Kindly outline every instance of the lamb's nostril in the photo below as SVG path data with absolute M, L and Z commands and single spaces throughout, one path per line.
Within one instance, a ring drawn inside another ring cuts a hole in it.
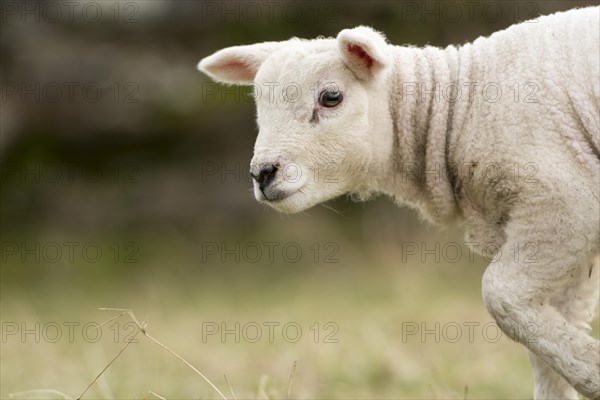
M 259 184 L 259 188 L 262 190 L 270 184 L 273 180 L 278 169 L 277 164 L 267 164 L 262 166 L 258 172 L 258 174 L 253 171 L 250 172 L 251 177 Z

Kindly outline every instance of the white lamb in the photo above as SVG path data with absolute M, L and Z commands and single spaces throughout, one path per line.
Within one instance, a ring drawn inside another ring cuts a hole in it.
M 482 290 L 486 307 L 505 333 L 528 348 L 535 379 L 535 399 L 577 399 L 576 391 L 591 399 L 600 399 L 600 343 L 585 332 L 594 314 L 599 289 L 600 216 L 600 6 L 558 13 L 520 24 L 460 47 L 434 48 L 399 47 L 388 44 L 383 35 L 365 26 L 341 31 L 336 38 L 297 39 L 226 48 L 200 61 L 199 69 L 221 83 L 254 85 L 259 128 L 251 170 L 256 198 L 283 212 L 297 212 L 345 193 L 357 193 L 364 198 L 373 193 L 385 193 L 422 211 L 425 217 L 435 223 L 464 222 L 468 240 L 497 249 L 496 256 L 483 275 Z

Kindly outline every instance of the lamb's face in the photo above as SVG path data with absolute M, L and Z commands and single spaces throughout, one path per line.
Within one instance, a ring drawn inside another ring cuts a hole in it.
M 285 42 L 274 42 L 225 49 L 200 62 L 200 69 L 216 79 L 230 83 L 254 84 L 259 129 L 250 170 L 256 199 L 284 212 L 297 212 L 342 194 L 368 188 L 371 173 L 382 156 L 381 147 L 391 144 L 377 131 L 390 122 L 389 116 L 381 112 L 374 118 L 374 109 L 387 111 L 387 92 L 382 89 L 384 80 L 380 78 L 386 65 L 383 37 L 368 28 L 361 27 L 341 32 L 337 39 L 323 39 L 304 41 L 295 39 Z
M 335 46 L 328 46 L 332 49 L 312 54 L 304 54 L 303 49 L 283 51 L 270 57 L 260 68 L 255 80 L 255 88 L 259 131 L 251 164 L 251 172 L 254 179 L 254 192 L 257 200 L 266 202 L 280 211 L 291 212 L 299 211 L 352 190 L 365 161 L 370 158 L 370 144 L 368 111 L 368 98 L 366 90 L 342 60 Z M 299 44 L 309 47 L 315 43 L 306 42 Z

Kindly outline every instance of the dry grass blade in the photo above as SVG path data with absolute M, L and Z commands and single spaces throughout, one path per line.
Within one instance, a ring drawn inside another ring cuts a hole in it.
M 161 400 L 167 400 L 167 399 L 163 397 L 152 391 L 150 391 L 147 393 Z
M 98 327 L 101 327 L 106 324 L 110 322 L 119 318 L 128 313 L 128 310 L 126 310 L 115 316 L 110 318 L 107 320 L 99 324 L 98 323 Z M 117 311 L 114 309 L 109 309 L 101 308 L 98 310 L 105 311 Z
M 219 389 L 204 375 L 197 369 L 177 353 L 147 333 L 146 329 L 147 325 L 147 321 L 140 323 L 131 309 L 111 308 L 100 308 L 101 311 L 115 311 L 120 313 L 98 325 L 99 327 L 108 323 L 125 315 L 129 315 L 133 322 L 137 325 L 138 329 L 135 333 L 88 385 L 76 399 L 80 400 L 85 394 L 98 380 L 118 358 L 135 339 L 140 332 L 146 337 L 167 351 L 185 364 L 206 381 L 220 396 L 224 400 L 228 400 Z M 35 394 L 50 394 L 59 396 L 63 399 L 72 400 L 71 397 L 59 391 L 50 389 L 38 389 L 9 394 L 10 398 L 30 397 Z M 165 398 L 151 391 L 147 392 L 158 399 L 166 400 Z M 231 390 L 234 400 L 236 399 L 230 384 L 225 375 L 225 378 Z
M 237 400 L 236 396 L 230 383 L 226 375 L 224 375 L 225 380 L 228 385 L 229 388 L 231 393 L 234 400 Z
M 133 312 L 131 309 L 111 308 L 99 308 L 100 311 L 116 311 L 121 313 L 113 317 L 99 325 L 101 326 L 105 324 L 126 314 L 130 316 L 131 318 L 142 331 L 144 330 L 144 326 L 138 321 Z M 144 325 L 147 324 L 145 321 Z
M 174 351 L 150 335 L 146 332 L 143 333 L 147 338 L 151 340 L 160 346 L 185 364 L 195 372 L 201 377 L 220 395 L 223 400 L 228 400 L 219 389 L 204 375 L 191 364 Z
M 191 364 L 173 350 L 168 347 L 150 335 L 146 330 L 147 321 L 142 324 L 138 321 L 134 314 L 132 310 L 128 309 L 110 308 L 100 308 L 101 311 L 117 311 L 121 313 L 118 317 L 126 314 L 129 315 L 134 322 L 138 326 L 139 330 L 136 334 L 141 331 L 146 337 L 167 351 L 189 367 L 197 374 L 201 377 L 220 395 L 223 400 L 228 400 L 219 389 L 203 374 Z
M 295 376 L 297 361 L 294 361 L 290 377 L 287 394 L 287 398 L 288 400 L 291 399 L 291 394 L 293 382 Z
M 77 398 L 77 400 L 80 400 L 83 396 L 89 389 L 100 377 L 116 360 L 125 350 L 133 341 L 138 334 L 143 330 L 140 327 L 131 338 L 120 350 L 113 358 L 100 372 L 90 383 Z

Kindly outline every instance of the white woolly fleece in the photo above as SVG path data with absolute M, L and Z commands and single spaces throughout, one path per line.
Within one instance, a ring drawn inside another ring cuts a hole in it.
M 435 223 L 463 222 L 469 245 L 493 259 L 483 276 L 482 289 L 485 305 L 505 333 L 528 348 L 535 379 L 534 398 L 577 399 L 577 392 L 591 399 L 600 399 L 600 344 L 585 331 L 594 314 L 599 292 L 600 246 L 600 6 L 558 13 L 522 23 L 462 46 L 414 48 L 389 45 L 382 34 L 367 27 L 342 30 L 337 38 L 272 42 L 228 48 L 202 60 L 198 68 L 220 82 L 256 85 L 257 117 L 260 130 L 255 146 L 252 171 L 256 198 L 283 212 L 297 212 L 345 193 L 385 193 L 420 210 L 426 218 Z M 321 97 L 329 94 L 340 101 L 325 106 Z M 264 96 L 263 88 L 278 88 L 274 96 Z M 289 178 L 289 165 L 294 165 L 295 179 Z M 288 89 L 301 94 L 290 100 Z

